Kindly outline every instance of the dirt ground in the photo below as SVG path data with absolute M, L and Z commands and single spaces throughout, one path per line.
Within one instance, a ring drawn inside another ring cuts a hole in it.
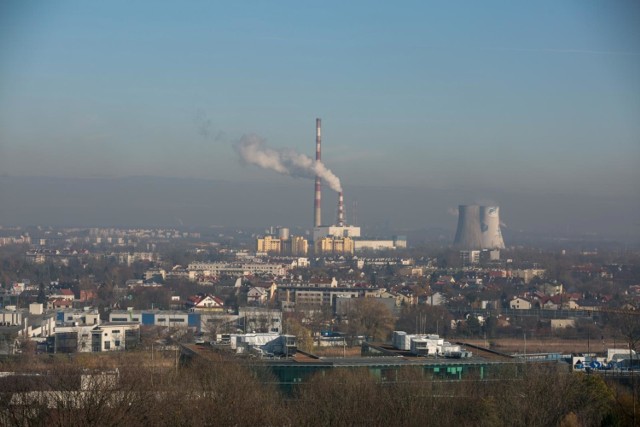
M 610 341 L 579 339 L 539 338 L 527 338 L 525 347 L 525 342 L 524 337 L 521 339 L 505 338 L 482 340 L 476 340 L 466 339 L 465 342 L 475 345 L 489 348 L 498 351 L 511 354 L 512 353 L 529 353 L 572 353 L 595 352 L 602 352 L 614 347 L 614 341 Z M 616 343 L 617 347 L 624 347 L 623 343 Z

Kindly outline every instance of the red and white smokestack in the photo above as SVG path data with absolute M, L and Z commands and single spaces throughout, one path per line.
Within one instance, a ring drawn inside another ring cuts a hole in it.
M 344 208 L 343 193 L 339 191 L 338 204 L 338 226 L 342 227 L 345 225 L 344 216 Z
M 314 212 L 314 226 L 317 227 L 321 226 L 321 178 L 316 174 L 315 181 L 315 189 Z M 321 161 L 321 119 L 317 117 L 316 122 L 316 161 Z

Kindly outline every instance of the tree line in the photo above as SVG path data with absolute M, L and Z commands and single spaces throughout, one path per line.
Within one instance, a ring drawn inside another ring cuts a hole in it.
M 36 362 L 2 362 L 2 371 L 23 373 L 0 378 L 0 425 L 33 426 L 130 426 L 137 425 L 172 426 L 310 426 L 395 425 L 418 426 L 633 426 L 639 414 L 634 414 L 634 394 L 631 387 L 603 380 L 600 376 L 571 373 L 558 365 L 528 366 L 516 374 L 509 368 L 496 372 L 486 381 L 471 377 L 456 381 L 439 381 L 428 376 L 419 368 L 408 367 L 398 370 L 392 381 L 382 378 L 366 368 L 334 368 L 314 375 L 287 392 L 265 365 L 254 364 L 248 366 L 232 359 L 214 355 L 207 359 L 196 358 L 178 367 L 160 358 L 150 364 L 146 353 L 128 357 L 124 363 L 96 366 L 95 359 L 91 371 L 76 361 L 61 359 L 41 359 Z

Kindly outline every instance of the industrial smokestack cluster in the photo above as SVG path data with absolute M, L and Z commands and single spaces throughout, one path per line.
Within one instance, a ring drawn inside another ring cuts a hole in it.
M 505 245 L 501 234 L 499 214 L 499 206 L 460 205 L 458 211 L 458 224 L 456 234 L 454 241 L 454 245 L 462 249 L 470 250 L 485 249 L 503 249 Z
M 321 162 L 321 118 L 316 118 L 316 153 L 315 160 L 310 157 L 287 148 L 277 149 L 268 147 L 264 139 L 254 134 L 244 135 L 234 143 L 234 148 L 239 155 L 242 162 L 246 164 L 251 164 L 289 176 L 309 179 L 315 178 L 314 197 L 314 228 L 322 227 L 321 206 L 321 194 L 323 180 L 330 189 L 339 194 L 338 211 L 338 222 L 340 226 L 345 227 L 343 196 L 340 179 Z
M 314 227 L 318 227 L 322 226 L 321 211 L 321 200 L 322 198 L 321 193 L 322 179 L 320 175 L 316 175 L 315 178 L 314 205 Z M 337 226 L 341 227 L 345 227 L 344 202 L 342 188 L 338 192 Z M 321 119 L 316 117 L 316 162 L 321 164 Z

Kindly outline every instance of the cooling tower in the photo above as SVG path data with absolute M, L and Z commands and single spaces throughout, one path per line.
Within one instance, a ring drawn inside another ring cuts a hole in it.
M 482 244 L 482 249 L 503 249 L 505 246 L 502 236 L 500 227 L 499 210 L 499 206 L 480 206 L 480 221 Z
M 459 207 L 458 222 L 454 245 L 462 249 L 471 250 L 482 249 L 482 236 L 480 220 L 480 205 L 460 205 Z
M 320 176 L 316 175 L 315 180 L 315 187 L 314 210 L 314 226 L 317 227 L 321 226 L 322 223 L 321 218 L 321 180 Z M 317 117 L 316 122 L 316 161 L 321 161 L 321 119 Z

